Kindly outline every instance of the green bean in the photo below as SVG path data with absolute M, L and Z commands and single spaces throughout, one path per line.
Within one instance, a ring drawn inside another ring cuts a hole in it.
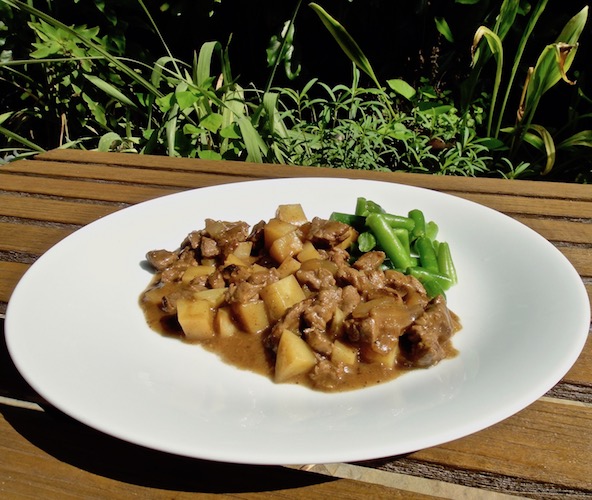
M 400 228 L 394 228 L 391 224 L 391 228 L 393 228 L 393 232 L 399 240 L 405 249 L 408 254 L 411 254 L 411 249 L 410 242 L 409 233 L 406 229 Z
M 453 284 L 452 280 L 447 276 L 437 272 L 433 272 L 424 268 L 420 266 L 407 268 L 407 274 L 410 274 L 415 277 L 421 282 L 423 283 L 430 280 L 434 280 L 440 285 L 443 290 L 448 290 Z
M 376 237 L 370 232 L 366 231 L 359 234 L 357 241 L 359 251 L 363 253 L 368 252 L 374 249 L 376 245 Z
M 408 212 L 409 218 L 413 220 L 415 224 L 413 229 L 411 233 L 412 239 L 415 239 L 421 236 L 425 236 L 425 217 L 422 211 L 418 209 L 414 209 Z
M 412 263 L 410 254 L 406 250 L 403 245 L 385 219 L 383 214 L 375 213 L 371 213 L 366 218 L 366 223 L 375 236 L 378 243 L 384 251 L 386 255 L 392 262 L 395 268 L 406 269 L 410 267 Z
M 447 276 L 452 280 L 452 284 L 456 284 L 458 280 L 456 269 L 451 255 L 449 244 L 445 242 L 441 242 L 438 246 L 437 257 L 439 269 L 441 273 Z
M 428 297 L 433 298 L 440 295 L 446 297 L 445 291 L 439 282 L 435 279 L 428 278 L 423 280 L 422 283 Z
M 431 240 L 434 241 L 438 234 L 439 230 L 438 226 L 437 225 L 434 221 L 430 221 L 425 224 L 425 236 Z
M 330 220 L 341 222 L 347 224 L 351 226 L 359 232 L 364 231 L 365 225 L 365 217 L 353 214 L 344 213 L 340 212 L 334 212 L 329 216 Z
M 424 236 L 417 239 L 415 243 L 415 247 L 419 256 L 419 260 L 422 267 L 432 272 L 438 273 L 439 269 L 437 255 L 433 247 L 431 240 Z
M 356 204 L 355 214 L 361 216 L 367 216 L 372 213 L 385 213 L 385 210 L 381 206 L 376 203 L 372 201 L 362 197 L 358 197 Z
M 385 220 L 388 222 L 390 226 L 397 229 L 401 228 L 406 230 L 411 233 L 415 227 L 415 221 L 411 218 L 393 214 L 389 213 L 384 213 Z

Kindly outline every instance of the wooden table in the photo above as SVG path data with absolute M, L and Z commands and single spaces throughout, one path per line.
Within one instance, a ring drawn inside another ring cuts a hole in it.
M 298 467 L 270 467 L 224 464 L 172 456 L 123 442 L 90 429 L 51 408 L 24 382 L 10 361 L 2 335 L 0 354 L 0 498 L 188 498 L 218 496 L 237 498 L 503 498 L 508 495 L 532 498 L 582 498 L 592 496 L 592 344 L 589 340 L 579 359 L 562 381 L 542 398 L 509 419 L 473 435 L 443 445 L 402 456 L 361 463 L 339 464 L 311 464 Z M 384 173 L 180 159 L 119 154 L 56 150 L 0 167 L 0 313 L 4 316 L 11 292 L 27 268 L 48 248 L 82 226 L 98 218 L 138 202 L 187 189 L 259 178 L 317 176 L 331 176 L 374 179 L 426 187 L 467 198 L 505 213 L 526 224 L 554 243 L 576 267 L 592 297 L 592 187 L 581 185 Z

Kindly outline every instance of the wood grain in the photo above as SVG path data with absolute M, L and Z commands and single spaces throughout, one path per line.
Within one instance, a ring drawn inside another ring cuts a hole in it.
M 240 498 L 440 498 L 452 495 L 456 498 L 501 498 L 507 493 L 532 498 L 592 498 L 592 334 L 575 364 L 548 395 L 500 423 L 459 440 L 399 457 L 391 457 L 359 464 L 341 464 L 349 479 L 333 479 L 326 475 L 339 475 L 340 466 L 319 465 L 306 467 L 321 474 L 278 468 L 236 466 L 199 461 L 157 453 L 114 440 L 55 412 L 18 408 L 18 403 L 0 403 L 0 494 L 10 498 L 61 498 L 65 490 L 73 498 L 92 498 L 108 490 L 110 498 L 191 498 L 208 496 Z M 4 312 L 14 286 L 37 256 L 81 226 L 120 209 L 151 198 L 201 186 L 273 177 L 342 177 L 379 180 L 423 187 L 456 195 L 505 213 L 539 233 L 558 248 L 581 276 L 592 304 L 592 187 L 583 185 L 374 172 L 219 161 L 209 161 L 139 155 L 58 150 L 0 167 L 0 315 Z M 5 356 L 0 374 L 14 383 L 0 380 L 0 395 L 44 403 L 25 383 Z

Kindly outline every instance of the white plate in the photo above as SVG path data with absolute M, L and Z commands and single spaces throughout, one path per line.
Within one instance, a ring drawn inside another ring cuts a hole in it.
M 488 427 L 529 405 L 557 383 L 577 359 L 587 337 L 590 315 L 587 293 L 576 271 L 554 246 L 525 226 L 493 210 L 459 198 L 424 189 L 374 181 L 309 178 L 257 181 L 204 188 L 160 198 L 125 209 L 82 228 L 44 254 L 23 277 L 10 299 L 5 327 L 9 352 L 25 379 L 50 403 L 85 424 L 128 441 L 167 452 L 210 460 L 256 464 L 291 464 L 357 461 L 401 454 L 444 443 Z M 333 211 L 353 212 L 357 196 L 373 199 L 395 214 L 418 208 L 440 225 L 440 238 L 450 243 L 461 282 L 448 293 L 449 305 L 462 319 L 463 329 L 453 338 L 460 355 L 427 370 L 415 371 L 386 384 L 351 392 L 327 394 L 292 385 L 276 385 L 264 377 L 226 365 L 200 347 L 161 336 L 147 327 L 137 299 L 151 277 L 141 264 L 148 249 L 175 249 L 189 231 L 203 227 L 204 219 L 245 220 L 251 224 L 272 217 L 278 204 L 301 202 L 308 216 L 328 216 Z

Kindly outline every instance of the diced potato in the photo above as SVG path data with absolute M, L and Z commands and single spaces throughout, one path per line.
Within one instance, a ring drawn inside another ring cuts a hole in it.
M 215 258 L 204 258 L 202 259 L 201 260 L 200 265 L 207 266 L 211 266 L 215 267 L 217 264 L 217 262 Z
M 286 310 L 290 307 L 306 298 L 301 286 L 293 274 L 288 276 L 266 286 L 260 291 L 260 295 L 264 302 L 272 322 L 282 317 Z
M 265 247 L 269 249 L 275 240 L 287 234 L 296 230 L 297 226 L 288 222 L 286 222 L 276 218 L 272 218 L 266 223 L 264 227 L 264 237 Z
M 195 278 L 203 276 L 208 276 L 213 273 L 216 269 L 214 265 L 199 265 L 195 266 L 189 266 L 185 271 L 182 277 L 182 283 L 187 284 Z
M 348 237 L 335 247 L 346 250 L 357 240 L 358 235 L 357 231 L 352 228 L 351 227 Z
M 265 303 L 261 300 L 252 302 L 233 304 L 233 312 L 238 319 L 242 327 L 242 329 L 248 333 L 259 333 L 268 328 L 270 324 Z
M 281 335 L 277 351 L 275 366 L 275 381 L 280 383 L 285 382 L 299 375 L 309 372 L 316 365 L 316 357 L 313 351 L 303 339 L 294 333 L 288 330 L 284 330 Z
M 278 266 L 277 270 L 280 278 L 283 278 L 294 273 L 299 270 L 301 266 L 300 262 L 292 257 L 288 257 Z
M 302 249 L 297 255 L 298 261 L 303 262 L 310 260 L 317 259 L 322 259 L 320 254 L 311 241 L 306 241 L 303 245 Z
M 343 330 L 344 322 L 345 318 L 345 314 L 341 308 L 337 308 L 334 313 L 332 318 L 327 328 L 329 334 L 334 338 L 340 337 Z
M 238 243 L 236 247 L 232 253 L 233 254 L 240 259 L 248 263 L 250 260 L 253 244 L 253 242 L 249 241 L 244 241 L 239 243 Z
M 378 353 L 370 348 L 369 346 L 365 345 L 360 348 L 360 356 L 361 360 L 367 363 L 379 363 L 383 365 L 388 368 L 392 368 L 395 366 L 398 353 L 398 346 L 396 346 L 389 352 L 384 354 Z
M 333 345 L 333 349 L 331 355 L 331 361 L 335 364 L 342 363 L 346 365 L 355 365 L 358 361 L 358 349 L 354 346 L 348 345 L 344 343 L 339 340 L 336 340 Z
M 201 290 L 201 291 L 194 293 L 194 299 L 199 300 L 204 300 L 209 301 L 212 307 L 218 307 L 224 303 L 226 294 L 228 288 L 215 288 L 213 289 Z
M 194 300 L 181 298 L 177 302 L 177 315 L 178 321 L 181 326 L 186 337 L 191 340 L 204 340 L 215 335 L 214 326 L 214 311 L 210 302 L 206 300 Z
M 166 294 L 166 290 L 162 287 L 158 287 L 152 288 L 144 293 L 142 297 L 142 302 L 152 304 L 158 304 L 162 303 L 162 299 Z
M 308 220 L 301 205 L 299 204 L 286 204 L 282 205 L 279 205 L 276 211 L 276 218 L 289 223 L 299 226 L 305 224 Z
M 248 261 L 244 260 L 236 255 L 232 253 L 227 256 L 224 262 L 225 267 L 226 266 L 231 265 L 233 264 L 239 266 L 247 267 L 251 264 Z
M 234 318 L 231 310 L 229 306 L 224 306 L 217 309 L 214 322 L 215 331 L 222 337 L 229 337 L 241 332 Z
M 269 249 L 269 253 L 276 262 L 280 263 L 289 257 L 293 257 L 302 251 L 303 247 L 303 243 L 296 231 L 292 231 L 278 238 L 274 241 Z

